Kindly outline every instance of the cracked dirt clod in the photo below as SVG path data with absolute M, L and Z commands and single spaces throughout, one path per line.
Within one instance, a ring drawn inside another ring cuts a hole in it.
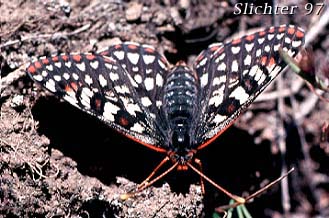
M 143 7 L 143 5 L 139 3 L 135 2 L 131 2 L 130 5 L 129 3 L 125 12 L 125 14 L 126 20 L 130 22 L 131 21 L 135 21 L 139 19 L 142 13 Z

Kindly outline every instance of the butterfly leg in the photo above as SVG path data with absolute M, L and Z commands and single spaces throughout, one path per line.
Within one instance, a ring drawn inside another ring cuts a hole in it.
M 203 174 L 203 169 L 201 160 L 196 158 L 195 160 L 194 160 L 197 165 L 199 166 L 201 174 L 202 172 Z M 200 176 L 200 182 L 202 193 L 205 194 L 205 190 L 203 178 L 204 177 Z
M 217 184 L 215 182 L 205 175 L 199 170 L 194 167 L 191 163 L 187 163 L 188 166 L 194 171 L 202 177 L 202 178 L 206 180 L 211 184 L 221 191 L 229 197 L 234 200 L 239 204 L 244 204 L 246 201 L 246 199 L 242 197 L 237 196 L 231 193 L 224 188 Z
M 128 198 L 132 197 L 146 188 L 150 186 L 162 178 L 178 166 L 179 163 L 177 162 L 174 163 L 171 167 L 161 174 L 155 178 L 153 180 L 149 181 L 163 164 L 167 162 L 170 159 L 166 157 L 166 158 L 161 161 L 160 163 L 145 180 L 139 185 L 138 186 L 136 191 L 127 193 L 120 196 L 121 199 L 124 200 L 128 199 Z
M 274 185 L 276 184 L 286 177 L 292 172 L 294 171 L 294 168 L 292 168 L 286 173 L 275 180 L 271 182 L 262 188 L 245 198 L 245 203 L 249 202 L 251 200 L 260 195 L 270 188 Z M 216 211 L 221 212 L 230 208 L 234 208 L 242 204 L 236 201 L 235 203 L 218 207 L 217 209 L 216 207 Z
M 143 182 L 139 184 L 137 189 L 140 189 L 145 186 L 148 186 L 149 181 L 156 173 L 164 164 L 168 162 L 169 158 L 167 155 L 157 166 L 150 174 Z

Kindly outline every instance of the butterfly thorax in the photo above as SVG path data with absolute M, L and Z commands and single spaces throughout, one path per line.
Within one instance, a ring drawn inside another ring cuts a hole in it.
M 192 121 L 197 111 L 198 99 L 198 84 L 191 70 L 184 66 L 178 65 L 168 73 L 164 87 L 163 110 L 168 127 L 167 133 L 169 141 L 169 147 L 172 154 L 171 156 L 174 162 L 179 162 L 182 166 L 187 161 L 191 159 L 192 139 L 191 134 L 193 134 L 194 126 Z

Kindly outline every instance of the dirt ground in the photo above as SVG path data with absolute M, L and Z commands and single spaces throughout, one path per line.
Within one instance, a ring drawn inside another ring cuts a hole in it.
M 152 186 L 130 199 L 122 202 L 118 196 L 135 188 L 154 168 L 165 157 L 118 134 L 101 122 L 50 94 L 35 84 L 19 68 L 33 58 L 68 52 L 94 52 L 120 41 L 132 41 L 153 45 L 173 63 L 183 59 L 190 65 L 197 54 L 213 42 L 222 41 L 233 35 L 253 28 L 270 26 L 273 22 L 294 24 L 303 27 L 310 37 L 308 43 L 313 50 L 316 71 L 322 71 L 319 67 L 329 55 L 329 33 L 328 22 L 322 17 L 329 6 L 328 2 L 322 14 L 305 16 L 302 9 L 308 3 L 316 4 L 314 1 L 283 1 L 287 4 L 298 5 L 300 10 L 292 15 L 233 15 L 235 1 L 179 0 L 154 0 L 124 1 L 118 0 L 26 1 L 14 0 L 0 2 L 1 30 L 1 47 L 0 152 L 0 217 L 188 217 L 219 217 L 223 215 L 215 213 L 215 208 L 228 203 L 229 199 L 210 185 L 206 184 L 206 194 L 202 194 L 198 176 L 190 172 L 173 172 Z M 329 123 L 329 103 L 319 99 L 306 85 L 304 81 L 288 70 L 269 87 L 240 119 L 218 139 L 198 154 L 204 165 L 204 173 L 215 181 L 238 195 L 248 195 L 279 176 L 286 170 L 295 166 L 295 170 L 286 180 L 270 189 L 247 206 L 253 217 L 329 218 L 329 139 L 321 140 L 322 128 L 325 122 Z M 329 98 L 328 93 L 322 93 L 323 97 Z M 256 5 L 263 1 L 253 1 Z

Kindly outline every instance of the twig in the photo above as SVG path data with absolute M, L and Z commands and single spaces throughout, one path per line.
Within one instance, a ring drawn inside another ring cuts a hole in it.
M 33 34 L 26 36 L 22 36 L 21 39 L 12 40 L 0 45 L 0 49 L 1 48 L 9 46 L 26 41 L 28 40 L 53 38 L 58 38 L 66 36 L 66 37 L 78 34 L 90 28 L 91 24 L 92 23 L 89 23 L 71 32 L 57 32 L 50 34 Z

